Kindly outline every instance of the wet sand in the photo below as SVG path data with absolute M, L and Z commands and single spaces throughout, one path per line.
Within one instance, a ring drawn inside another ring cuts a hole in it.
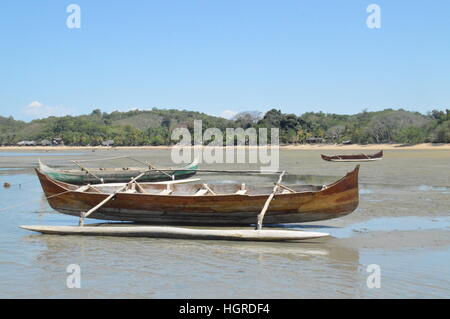
M 155 165 L 170 166 L 170 152 L 166 149 L 98 149 L 94 152 L 90 149 L 53 150 L 48 152 L 0 150 L 0 184 L 10 182 L 12 187 L 0 189 L 0 297 L 53 298 L 57 297 L 90 298 L 124 297 L 151 298 L 415 298 L 450 298 L 450 151 L 445 149 L 385 149 L 385 158 L 379 162 L 361 163 L 360 188 L 360 205 L 356 211 L 340 219 L 284 226 L 291 229 L 329 232 L 332 237 L 297 243 L 241 243 L 221 241 L 200 241 L 130 238 L 86 237 L 37 235 L 18 228 L 23 224 L 75 225 L 78 219 L 54 212 L 42 197 L 42 191 L 32 170 L 39 158 L 50 165 L 61 166 L 68 165 L 68 160 L 130 155 L 151 160 Z M 320 160 L 321 149 L 282 149 L 280 153 L 280 167 L 289 171 L 284 183 L 326 184 L 335 181 L 354 168 L 355 163 L 331 163 Z M 271 176 L 220 174 L 220 182 L 243 182 L 271 185 L 277 177 Z M 82 289 L 68 289 L 65 284 L 67 276 L 66 267 L 70 264 L 79 264 L 82 270 Z M 369 264 L 378 264 L 381 269 L 381 288 L 368 288 L 366 284 Z M 202 164 L 206 168 L 231 168 L 230 164 Z M 206 181 L 219 180 L 215 174 L 197 174 Z M 254 164 L 235 164 L 232 169 L 257 168 Z

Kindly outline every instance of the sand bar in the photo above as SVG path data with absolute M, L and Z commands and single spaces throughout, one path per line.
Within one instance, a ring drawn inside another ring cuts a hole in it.
M 281 145 L 279 149 L 298 150 L 450 150 L 450 144 L 442 144 L 423 143 L 412 145 L 396 144 L 369 144 L 365 145 L 357 144 L 346 145 L 338 144 L 307 144 L 285 145 Z M 112 149 L 120 149 L 124 150 L 131 149 L 149 150 L 156 149 L 170 149 L 174 146 L 119 146 L 115 147 L 95 146 L 0 146 L 0 151 L 52 151 L 75 150 L 88 150 L 97 149 L 101 150 Z

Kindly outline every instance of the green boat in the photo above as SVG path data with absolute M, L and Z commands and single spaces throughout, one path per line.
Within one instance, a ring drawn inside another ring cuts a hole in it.
M 106 183 L 126 183 L 143 172 L 148 172 L 138 180 L 141 182 L 155 182 L 185 179 L 195 175 L 198 168 L 198 162 L 195 161 L 183 167 L 160 170 L 156 169 L 142 168 L 95 168 L 89 169 L 85 168 L 77 169 L 58 169 L 52 168 L 46 165 L 39 160 L 39 168 L 43 173 L 56 180 L 67 183 L 79 185 Z

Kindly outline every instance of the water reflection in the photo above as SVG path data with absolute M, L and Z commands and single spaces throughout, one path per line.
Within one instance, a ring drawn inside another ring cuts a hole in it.
M 81 265 L 85 288 L 97 289 L 98 297 L 110 297 L 117 293 L 124 297 L 178 297 L 182 296 L 199 297 L 246 297 L 236 287 L 242 285 L 242 279 L 246 282 L 244 290 L 254 289 L 260 297 L 296 297 L 299 293 L 313 295 L 317 288 L 317 280 L 327 281 L 332 277 L 343 285 L 351 278 L 358 276 L 359 256 L 358 251 L 345 247 L 340 247 L 337 242 L 330 246 L 327 242 L 275 243 L 175 240 L 139 238 L 91 237 L 73 236 L 29 235 L 21 239 L 39 247 L 41 251 L 34 257 L 34 265 L 39 268 L 40 278 L 47 286 L 47 293 L 56 296 L 73 296 L 60 285 L 66 274 L 63 272 L 68 264 L 75 263 Z M 347 295 L 352 296 L 352 291 L 345 291 Z M 179 292 L 179 287 L 183 287 L 183 292 Z

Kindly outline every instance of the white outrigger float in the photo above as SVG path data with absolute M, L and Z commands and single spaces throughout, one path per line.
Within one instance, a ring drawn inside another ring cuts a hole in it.
M 166 226 L 141 226 L 127 225 L 107 226 L 101 225 L 89 226 L 87 225 L 82 227 L 78 226 L 20 226 L 24 229 L 44 234 L 59 235 L 105 236 L 128 237 L 141 237 L 160 238 L 183 239 L 210 240 L 260 241 L 296 241 L 308 239 L 313 239 L 328 236 L 330 235 L 326 233 L 301 231 L 291 230 L 282 230 L 266 229 L 262 230 L 244 229 L 212 229 L 176 227 Z

